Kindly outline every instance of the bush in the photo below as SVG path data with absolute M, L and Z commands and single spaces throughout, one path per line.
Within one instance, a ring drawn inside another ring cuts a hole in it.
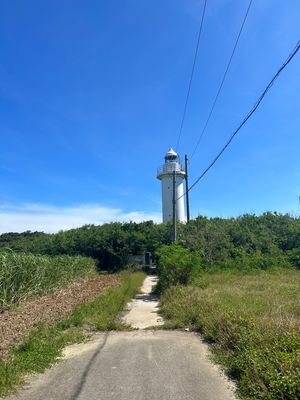
M 300 248 L 294 248 L 292 249 L 287 251 L 287 255 L 289 260 L 292 265 L 299 269 L 300 269 Z
M 157 268 L 160 279 L 156 290 L 161 291 L 172 285 L 182 284 L 184 285 L 188 283 L 201 269 L 200 256 L 196 253 L 178 244 L 163 245 L 156 253 L 157 259 Z
M 292 266 L 293 264 L 287 255 L 280 252 L 276 254 L 265 254 L 260 251 L 255 251 L 248 253 L 242 249 L 234 249 L 231 254 L 231 256 L 224 260 L 215 263 L 215 266 L 222 268 L 232 269 L 237 269 L 245 271 L 250 270 L 248 271 L 260 269 L 263 270 L 268 270 L 276 268 L 287 268 Z

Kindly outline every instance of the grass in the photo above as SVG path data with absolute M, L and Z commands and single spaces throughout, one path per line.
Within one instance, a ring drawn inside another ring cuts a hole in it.
M 93 276 L 96 272 L 95 261 L 90 258 L 79 256 L 43 256 L 21 253 L 15 253 L 11 251 L 0 252 L 0 311 L 28 298 L 37 295 L 43 294 L 50 291 L 67 285 L 72 281 L 81 277 Z
M 0 362 L 0 396 L 5 395 L 18 385 L 23 384 L 25 376 L 29 373 L 42 372 L 51 365 L 61 356 L 63 348 L 69 344 L 81 342 L 86 338 L 87 330 L 97 330 L 104 331 L 127 328 L 118 320 L 118 315 L 123 309 L 125 305 L 139 290 L 146 275 L 141 272 L 129 273 L 131 272 L 124 272 L 120 274 L 121 282 L 121 286 L 114 286 L 105 290 L 104 293 L 94 300 L 76 307 L 70 316 L 61 321 L 54 326 L 41 325 L 32 332 L 22 345 L 14 349 L 9 360 Z
M 201 332 L 212 345 L 214 355 L 218 362 L 225 366 L 230 376 L 237 380 L 239 392 L 243 398 L 259 400 L 299 400 L 300 394 L 300 272 L 292 269 L 261 271 L 246 274 L 235 271 L 208 273 L 201 273 L 189 286 L 172 286 L 161 295 L 162 313 L 167 322 L 165 327 L 172 328 L 188 327 L 193 330 Z

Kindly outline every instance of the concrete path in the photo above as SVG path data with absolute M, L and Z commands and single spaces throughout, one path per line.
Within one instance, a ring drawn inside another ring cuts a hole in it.
M 131 332 L 113 332 L 106 334 L 97 334 L 93 342 L 69 347 L 66 359 L 49 369 L 45 374 L 38 376 L 28 388 L 20 392 L 19 396 L 10 397 L 10 400 L 144 400 L 235 400 L 231 385 L 216 366 L 208 360 L 207 347 L 196 334 L 187 332 L 169 331 L 133 331 Z
M 143 329 L 151 327 L 158 326 L 163 324 L 163 320 L 158 314 L 158 308 L 159 304 L 156 297 L 151 293 L 153 288 L 156 284 L 158 279 L 156 275 L 153 275 L 146 278 L 141 289 L 142 294 L 136 295 L 134 299 L 127 305 L 127 309 L 128 313 L 121 319 L 127 324 L 137 329 Z

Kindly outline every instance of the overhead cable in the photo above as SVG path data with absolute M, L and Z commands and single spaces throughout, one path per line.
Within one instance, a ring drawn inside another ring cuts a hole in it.
M 217 92 L 213 102 L 207 118 L 200 135 L 198 140 L 194 148 L 190 157 L 190 161 L 191 160 L 196 152 L 199 145 L 203 137 L 210 120 L 212 115 L 218 99 L 224 83 L 229 69 L 236 50 L 239 40 L 241 35 L 251 7 L 253 0 L 250 0 L 245 14 L 238 34 L 234 44 L 234 46 L 228 61 L 224 74 Z
M 199 31 L 197 39 L 196 47 L 194 57 L 189 83 L 185 102 L 181 123 L 179 132 L 175 149 L 178 150 L 179 145 L 182 133 L 184 123 L 190 94 L 193 79 L 196 62 L 197 58 L 200 40 L 202 32 L 203 23 L 206 9 L 207 0 L 204 0 L 204 4 L 202 14 Z
M 194 188 L 213 166 L 221 156 L 237 134 L 240 130 L 254 113 L 257 109 L 264 98 L 274 83 L 281 73 L 287 66 L 298 52 L 300 48 L 300 40 L 297 44 L 286 60 L 279 69 L 270 81 L 252 108 L 243 120 L 238 127 L 231 135 L 226 143 L 208 166 L 190 187 L 188 191 L 189 192 Z M 178 200 L 186 194 L 185 193 L 176 200 Z

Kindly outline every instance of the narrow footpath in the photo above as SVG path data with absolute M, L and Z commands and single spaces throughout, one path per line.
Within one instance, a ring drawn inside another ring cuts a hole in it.
M 149 275 L 145 280 L 141 289 L 141 294 L 136 295 L 135 297 L 127 306 L 128 313 L 123 317 L 123 322 L 132 327 L 138 329 L 144 329 L 161 325 L 164 323 L 162 318 L 158 314 L 159 304 L 156 296 L 151 293 L 158 280 L 157 276 Z
M 233 385 L 226 378 L 219 368 L 210 361 L 208 348 L 197 334 L 188 332 L 144 329 L 164 324 L 158 313 L 158 301 L 150 292 L 158 279 L 154 276 L 148 276 L 144 282 L 141 294 L 137 296 L 129 303 L 127 312 L 123 318 L 125 322 L 137 330 L 126 332 L 109 332 L 96 334 L 93 339 L 87 343 L 70 346 L 66 349 L 64 359 L 50 369 L 45 373 L 35 377 L 27 387 L 20 391 L 18 395 L 9 397 L 9 400 L 154 400 L 235 400 Z

